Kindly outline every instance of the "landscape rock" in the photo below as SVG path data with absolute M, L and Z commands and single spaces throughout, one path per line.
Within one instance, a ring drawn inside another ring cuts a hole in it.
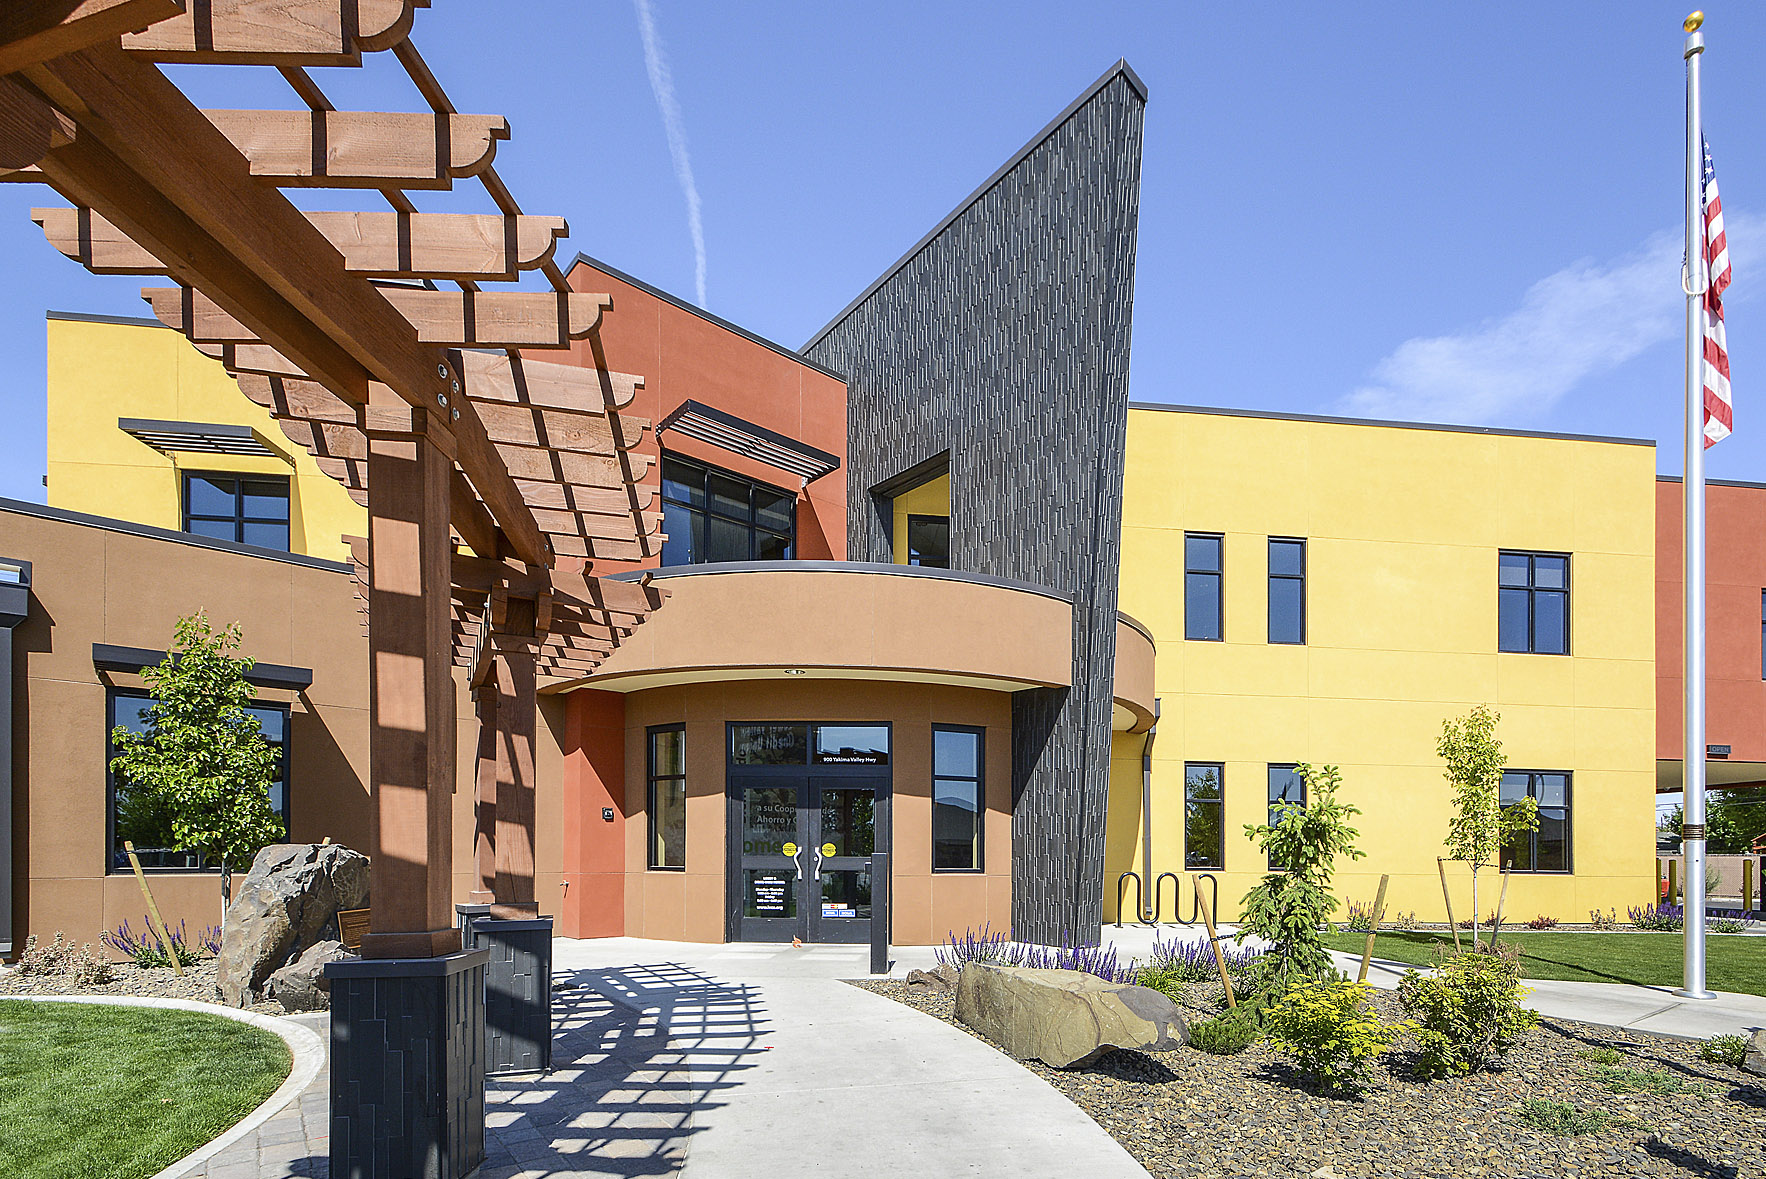
M 226 926 L 217 962 L 217 979 L 223 1003 L 243 1007 L 262 999 L 269 975 L 301 956 L 329 930 L 334 937 L 336 912 L 368 905 L 369 858 L 337 844 L 277 844 L 260 850 L 226 913 Z
M 931 971 L 913 970 L 906 976 L 905 985 L 911 989 L 922 989 L 937 993 L 942 993 L 954 990 L 957 984 L 959 973 L 955 968 L 947 964 L 941 964 Z
M 291 1013 L 326 1009 L 329 1005 L 329 984 L 324 974 L 324 965 L 348 956 L 341 943 L 334 940 L 324 940 L 312 945 L 294 961 L 272 973 L 267 981 L 265 994 Z
M 1766 1076 L 1766 1029 L 1761 1029 L 1754 1033 L 1742 1066 L 1745 1071 L 1761 1076 Z
M 1088 1064 L 1111 1050 L 1170 1051 L 1187 1043 L 1187 1023 L 1172 999 L 1149 988 L 1110 982 L 1080 971 L 1020 968 L 971 963 L 963 967 L 958 981 L 955 1011 L 957 1019 L 1001 1046 L 1017 1059 L 1036 1059 L 1059 1069 Z

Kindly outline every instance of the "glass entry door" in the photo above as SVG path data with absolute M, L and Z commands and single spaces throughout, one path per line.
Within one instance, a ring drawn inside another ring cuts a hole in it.
M 729 788 L 733 841 L 729 887 L 732 901 L 732 935 L 740 940 L 863 943 L 870 939 L 872 910 L 869 858 L 879 848 L 878 831 L 887 831 L 888 778 L 817 774 L 804 770 L 770 767 L 762 773 L 731 773 Z

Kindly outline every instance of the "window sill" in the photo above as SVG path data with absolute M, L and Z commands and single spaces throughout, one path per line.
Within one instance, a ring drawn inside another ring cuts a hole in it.
M 684 873 L 686 869 L 684 865 L 680 866 L 665 866 L 647 865 L 645 872 L 676 873 Z
M 967 868 L 935 868 L 931 870 L 933 875 L 965 875 L 969 876 L 980 875 L 985 875 L 985 867 Z

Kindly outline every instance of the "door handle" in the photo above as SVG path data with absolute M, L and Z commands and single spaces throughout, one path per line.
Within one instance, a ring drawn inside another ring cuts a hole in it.
M 801 881 L 805 877 L 803 862 L 801 857 L 808 848 L 800 848 L 791 857 L 797 870 L 797 879 Z
M 814 877 L 818 882 L 821 878 L 821 869 L 824 858 L 819 847 L 814 849 L 815 856 Z

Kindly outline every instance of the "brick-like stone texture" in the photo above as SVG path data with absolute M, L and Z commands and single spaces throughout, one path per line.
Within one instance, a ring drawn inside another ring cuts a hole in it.
M 1017 692 L 1013 703 L 1013 936 L 1048 943 L 1096 938 L 1100 926 L 1124 452 L 1144 96 L 1120 66 L 1105 77 L 1041 141 L 865 298 L 803 349 L 808 357 L 847 376 L 849 396 L 849 559 L 892 560 L 891 509 L 872 489 L 948 450 L 951 480 L 951 564 L 955 569 L 1029 581 L 1073 594 L 1073 688 Z
M 552 919 L 497 920 L 477 916 L 467 928 L 467 946 L 491 951 L 485 977 L 486 1073 L 492 1075 L 537 1071 L 551 1068 L 552 1035 L 551 1010 Z

